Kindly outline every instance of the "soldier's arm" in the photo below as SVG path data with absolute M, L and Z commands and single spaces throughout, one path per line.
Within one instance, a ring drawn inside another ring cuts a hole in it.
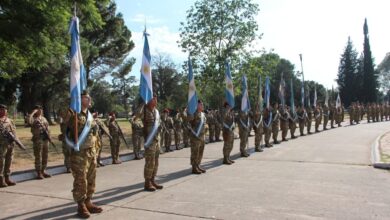
M 141 118 L 141 120 L 144 113 L 145 104 L 140 104 L 136 109 L 134 113 L 133 121 L 134 120 L 138 119 L 136 118 Z

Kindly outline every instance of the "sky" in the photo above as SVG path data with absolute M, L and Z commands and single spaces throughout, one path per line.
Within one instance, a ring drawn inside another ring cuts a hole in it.
M 256 47 L 270 51 L 271 49 L 281 57 L 287 59 L 295 65 L 296 70 L 301 71 L 301 66 L 299 54 L 302 54 L 305 79 L 319 82 L 328 88 L 337 87 L 336 80 L 341 55 L 344 51 L 349 35 L 355 48 L 360 54 L 363 50 L 363 29 L 364 19 L 367 18 L 372 55 L 375 59 L 375 65 L 379 64 L 390 50 L 390 15 L 389 11 L 390 5 L 390 0 L 252 0 L 259 5 L 260 10 L 256 18 L 259 28 L 259 34 L 263 34 L 263 38 L 255 42 Z M 136 46 L 130 53 L 130 57 L 135 57 L 137 61 L 132 70 L 131 75 L 139 76 L 142 55 L 143 41 L 142 35 L 146 21 L 147 31 L 150 35 L 148 39 L 152 56 L 158 52 L 168 54 L 179 67 L 188 55 L 182 52 L 178 46 L 180 22 L 185 22 L 186 12 L 197 0 L 116 0 L 118 12 L 122 13 L 127 26 L 132 32 L 132 39 Z

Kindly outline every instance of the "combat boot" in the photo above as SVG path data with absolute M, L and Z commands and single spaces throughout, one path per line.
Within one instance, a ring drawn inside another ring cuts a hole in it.
M 263 152 L 263 150 L 258 146 L 256 147 L 255 148 L 255 152 Z
M 144 189 L 145 191 L 149 191 L 151 192 L 156 191 L 156 189 L 152 184 L 150 179 L 145 179 Z
M 97 206 L 94 204 L 92 202 L 90 198 L 88 198 L 85 200 L 85 204 L 87 209 L 90 213 L 100 213 L 104 210 L 101 207 Z
M 155 181 L 155 177 L 152 177 L 151 182 L 151 183 L 155 188 L 161 190 L 159 189 L 163 189 L 163 186 L 156 183 Z
M 197 166 L 198 170 L 202 172 L 202 173 L 206 173 L 206 170 L 200 167 L 199 163 Z
M 41 172 L 41 173 L 44 178 L 49 178 L 52 176 L 44 171 Z
M 232 164 L 236 162 L 230 158 L 230 156 L 226 159 L 229 159 L 227 160 L 231 162 L 229 163 L 233 163 Z
M 37 179 L 42 180 L 40 179 L 44 179 L 44 175 L 43 177 L 42 172 L 38 171 L 37 172 Z
M 71 173 L 71 168 L 66 168 L 66 173 Z
M 0 188 L 3 188 L 9 186 L 5 183 L 4 178 L 4 177 L 0 177 Z
M 228 157 L 224 157 L 223 162 L 223 164 L 230 165 L 233 163 L 231 162 L 226 158 Z
M 193 165 L 192 168 L 192 174 L 200 174 L 203 173 L 199 170 L 198 169 L 196 165 Z
M 138 154 L 140 153 L 135 153 L 135 158 L 133 159 L 137 160 L 141 160 L 143 157 Z
M 16 185 L 16 182 L 12 181 L 8 175 L 6 175 L 5 178 L 5 182 L 8 186 L 12 186 Z
M 78 202 L 78 204 L 77 215 L 81 218 L 88 218 L 90 217 L 90 213 L 87 208 L 83 200 L 82 202 Z

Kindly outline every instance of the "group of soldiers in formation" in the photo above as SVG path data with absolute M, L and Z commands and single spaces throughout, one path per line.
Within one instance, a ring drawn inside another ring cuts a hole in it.
M 183 148 L 191 147 L 191 155 L 190 160 L 193 175 L 207 172 L 201 166 L 207 133 L 209 142 L 221 141 L 220 137 L 222 132 L 223 142 L 223 164 L 230 165 L 234 163 L 230 156 L 233 146 L 236 127 L 238 126 L 240 142 L 240 157 L 248 157 L 248 138 L 253 129 L 255 135 L 254 142 L 255 152 L 262 152 L 264 147 L 269 148 L 281 141 L 287 141 L 287 135 L 289 130 L 291 139 L 297 138 L 295 132 L 298 127 L 300 136 L 311 135 L 314 122 L 314 132 L 318 132 L 322 123 L 322 130 L 328 130 L 328 122 L 331 128 L 340 127 L 344 117 L 344 107 L 333 102 L 323 106 L 319 104 L 307 107 L 301 105 L 293 108 L 289 106 L 276 103 L 263 109 L 258 106 L 252 110 L 235 112 L 226 101 L 222 109 L 209 109 L 204 111 L 203 103 L 199 99 L 196 112 L 192 115 L 188 114 L 187 109 L 183 108 L 174 112 L 166 108 L 161 115 L 157 109 L 157 99 L 154 95 L 152 100 L 145 104 L 140 104 L 130 118 L 132 129 L 132 139 L 135 159 L 142 159 L 141 150 L 143 145 L 145 159 L 144 176 L 145 180 L 144 189 L 149 192 L 164 188 L 155 181 L 158 168 L 159 155 L 163 149 L 167 152 L 171 151 L 172 135 L 176 150 L 180 150 L 183 142 Z M 96 168 L 104 165 L 101 160 L 102 142 L 102 135 L 107 135 L 110 140 L 112 164 L 120 164 L 119 151 L 121 138 L 127 144 L 122 131 L 118 124 L 114 113 L 110 113 L 108 119 L 104 122 L 98 116 L 98 111 L 89 110 L 91 98 L 87 92 L 83 92 L 81 98 L 82 108 L 80 114 L 68 109 L 60 112 L 60 122 L 61 134 L 58 138 L 62 141 L 65 167 L 74 176 L 73 196 L 78 205 L 77 212 L 80 217 L 87 218 L 93 213 L 101 213 L 103 209 L 92 203 L 91 199 L 95 190 Z M 46 172 L 48 157 L 48 148 L 51 141 L 49 125 L 42 113 L 42 107 L 37 105 L 27 120 L 31 128 L 37 180 L 52 177 Z M 10 179 L 14 144 L 24 148 L 17 137 L 14 122 L 7 117 L 7 106 L 0 104 L 0 187 L 14 186 L 16 183 Z M 368 123 L 390 120 L 390 105 L 373 103 L 364 106 L 357 102 L 351 104 L 348 110 L 351 125 L 360 122 L 366 113 Z M 78 138 L 80 146 L 78 151 L 68 143 L 76 143 Z M 72 135 L 77 122 L 78 135 Z M 278 138 L 281 131 L 281 139 Z

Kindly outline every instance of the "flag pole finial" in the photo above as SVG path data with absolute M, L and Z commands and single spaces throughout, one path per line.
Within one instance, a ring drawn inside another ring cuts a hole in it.
M 77 4 L 75 0 L 74 5 L 74 11 L 73 12 L 75 17 L 77 13 L 76 14 L 77 10 Z

